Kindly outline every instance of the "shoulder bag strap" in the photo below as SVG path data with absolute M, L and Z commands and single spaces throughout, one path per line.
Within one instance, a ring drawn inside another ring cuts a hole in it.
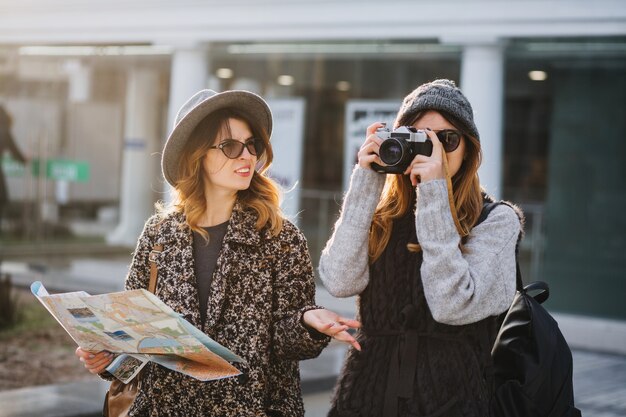
M 163 244 L 155 244 L 152 250 L 149 255 L 150 269 L 150 279 L 148 289 L 148 291 L 154 294 L 155 293 L 158 279 L 158 267 L 156 261 L 156 256 L 162 252 L 163 248 Z
M 149 254 L 150 270 L 150 278 L 148 287 L 148 291 L 154 294 L 156 290 L 158 278 L 158 268 L 156 260 L 158 255 L 163 251 L 163 245 L 158 243 L 154 245 L 152 250 Z M 157 234 L 160 227 L 160 222 L 157 226 Z

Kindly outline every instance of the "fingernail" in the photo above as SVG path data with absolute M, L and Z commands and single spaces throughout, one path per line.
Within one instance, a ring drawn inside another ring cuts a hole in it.
M 95 357 L 95 355 L 91 354 L 87 357 L 91 359 Z

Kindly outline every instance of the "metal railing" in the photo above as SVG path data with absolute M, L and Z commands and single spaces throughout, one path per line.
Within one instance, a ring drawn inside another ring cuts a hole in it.
M 302 189 L 300 192 L 300 212 L 298 218 L 298 222 L 300 227 L 306 235 L 314 265 L 318 264 L 319 257 L 324 246 L 331 234 L 333 225 L 338 217 L 341 206 L 343 195 L 342 191 L 335 191 L 312 189 Z

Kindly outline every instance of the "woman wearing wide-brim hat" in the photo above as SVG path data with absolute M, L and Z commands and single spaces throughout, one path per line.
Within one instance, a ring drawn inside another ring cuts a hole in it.
M 272 148 L 269 140 L 272 129 L 272 116 L 266 102 L 258 95 L 245 91 L 228 91 L 220 93 L 202 89 L 181 108 L 162 154 L 163 175 L 175 192 L 175 200 L 148 220 L 139 241 L 125 286 L 128 290 L 147 287 L 150 271 L 148 255 L 155 244 L 163 244 L 163 250 L 156 258 L 159 274 L 156 295 L 195 326 L 245 360 L 245 364 L 237 364 L 244 376 L 202 382 L 151 363 L 141 378 L 139 392 L 129 414 L 133 416 L 147 415 L 278 416 L 304 416 L 297 361 L 318 356 L 332 337 L 361 348 L 346 330 L 360 324 L 314 305 L 314 277 L 305 237 L 294 225 L 282 216 L 279 207 L 279 187 L 265 174 L 272 160 Z M 102 353 L 94 355 L 78 350 L 91 373 L 100 374 L 111 360 Z

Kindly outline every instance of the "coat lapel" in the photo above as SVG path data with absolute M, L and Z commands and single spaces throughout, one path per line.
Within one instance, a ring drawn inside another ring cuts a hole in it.
M 205 331 L 210 334 L 220 319 L 225 300 L 228 296 L 229 285 L 234 280 L 242 279 L 243 277 L 235 276 L 237 262 L 245 262 L 245 253 L 260 245 L 260 234 L 255 230 L 256 216 L 252 211 L 243 208 L 240 202 L 236 202 L 224 239 L 222 248 L 218 257 L 211 285 L 211 291 L 208 302 L 208 310 Z
M 158 231 L 156 242 L 163 245 L 163 252 L 157 256 L 157 263 L 159 270 L 167 270 L 170 278 L 168 282 L 177 287 L 167 292 L 175 299 L 175 310 L 197 327 L 201 328 L 197 287 L 194 267 L 193 250 L 193 238 L 192 231 L 186 223 L 184 213 L 174 213 L 163 220 Z

